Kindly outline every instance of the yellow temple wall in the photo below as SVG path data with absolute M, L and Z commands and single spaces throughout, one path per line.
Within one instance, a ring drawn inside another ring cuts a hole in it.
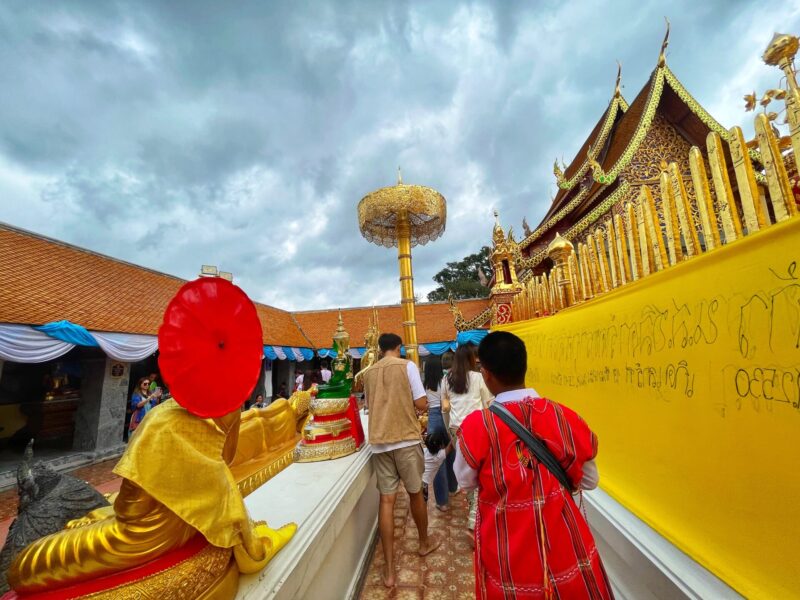
M 800 330 L 800 219 L 791 219 L 549 317 L 497 327 L 518 334 L 526 343 L 529 364 L 528 383 L 541 394 L 576 409 L 599 436 L 598 461 L 603 489 L 703 566 L 749 598 L 798 597 L 800 586 Z

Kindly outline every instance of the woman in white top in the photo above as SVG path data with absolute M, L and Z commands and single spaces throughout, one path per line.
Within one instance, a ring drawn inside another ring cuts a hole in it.
M 488 407 L 493 398 L 486 385 L 481 374 L 475 370 L 476 366 L 475 354 L 470 345 L 460 345 L 456 350 L 452 367 L 443 380 L 442 393 L 445 407 L 449 402 L 449 423 L 451 435 L 454 443 L 456 439 L 456 432 L 466 417 L 474 411 Z M 469 505 L 468 529 L 474 531 L 476 512 L 476 491 L 472 490 L 467 494 Z M 455 451 L 446 458 L 451 464 L 455 457 Z
M 469 414 L 476 410 L 487 408 L 493 397 L 486 386 L 482 376 L 479 372 L 475 371 L 476 363 L 475 355 L 470 346 L 462 345 L 457 348 L 452 367 L 443 381 L 443 394 L 449 401 L 450 408 L 449 419 L 450 430 L 454 433 Z

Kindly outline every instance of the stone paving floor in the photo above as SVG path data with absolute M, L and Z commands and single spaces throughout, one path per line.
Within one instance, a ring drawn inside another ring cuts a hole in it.
M 104 494 L 118 491 L 122 480 L 111 471 L 120 458 L 115 458 L 79 468 L 67 473 L 73 476 L 84 480 Z M 17 490 L 14 488 L 0 493 L 0 548 L 4 543 L 10 525 L 16 515 L 18 499 Z
M 450 498 L 450 511 L 444 512 L 437 510 L 432 496 L 428 502 L 429 531 L 443 538 L 442 546 L 426 557 L 419 557 L 417 531 L 409 509 L 407 494 L 401 493 L 395 506 L 395 554 L 397 585 L 391 589 L 384 587 L 381 578 L 381 569 L 384 563 L 383 553 L 379 543 L 375 549 L 359 598 L 363 600 L 396 599 L 452 600 L 471 599 L 475 597 L 475 586 L 473 564 L 473 552 L 469 533 L 466 528 L 467 514 L 467 503 L 464 493 Z

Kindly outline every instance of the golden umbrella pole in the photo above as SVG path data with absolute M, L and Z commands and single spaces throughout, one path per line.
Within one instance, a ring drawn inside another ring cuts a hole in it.
M 403 211 L 397 216 L 396 231 L 398 246 L 398 261 L 400 277 L 401 299 L 403 319 L 403 334 L 406 350 L 406 358 L 414 362 L 419 366 L 419 362 L 415 313 L 415 305 L 411 249 L 411 231 L 407 213 Z

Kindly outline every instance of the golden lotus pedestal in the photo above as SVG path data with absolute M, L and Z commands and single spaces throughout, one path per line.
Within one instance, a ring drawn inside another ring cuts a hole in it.
M 320 398 L 314 397 L 311 402 L 309 408 L 310 416 L 302 430 L 302 439 L 295 448 L 294 455 L 295 462 L 311 462 L 335 459 L 354 453 L 358 449 L 353 424 L 350 417 L 351 403 L 350 397 L 338 398 Z

